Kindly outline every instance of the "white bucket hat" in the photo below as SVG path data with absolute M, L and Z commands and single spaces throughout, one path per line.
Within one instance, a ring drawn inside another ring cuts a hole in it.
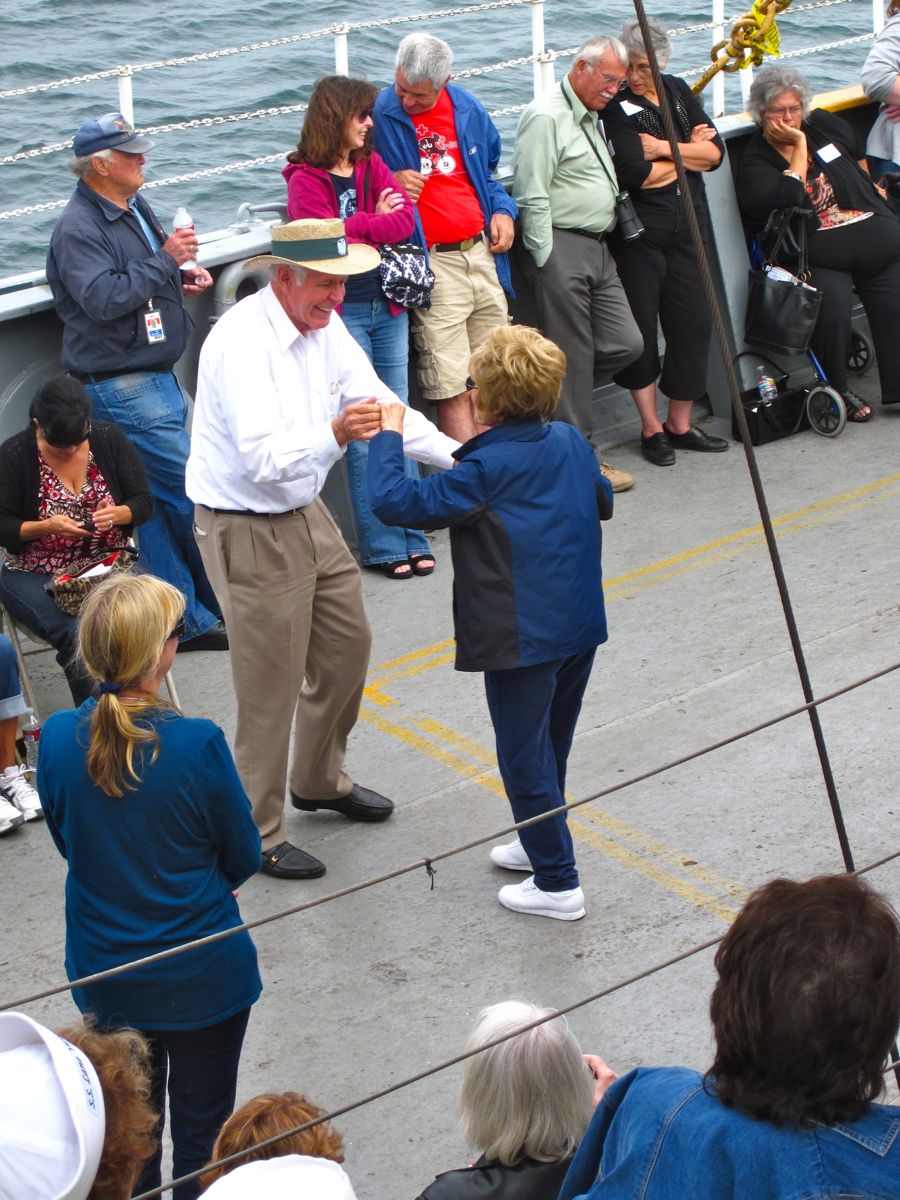
M 79 1049 L 21 1013 L 7 1012 L 0 1015 L 0 1200 L 85 1200 L 91 1190 L 101 1157 L 105 1132 L 105 1110 L 100 1082 L 92 1064 Z
M 343 1168 L 335 1162 L 324 1158 L 298 1155 L 286 1155 L 239 1166 L 214 1182 L 204 1194 L 203 1200 L 270 1200 L 337 1200 L 356 1200 L 354 1190 Z
M 249 271 L 273 265 L 300 266 L 334 275 L 351 275 L 360 274 L 379 267 L 381 260 L 380 252 L 372 246 L 348 243 L 343 221 L 336 218 L 324 219 L 301 219 L 282 225 L 273 226 L 271 232 L 272 250 L 270 254 L 256 256 L 243 263 L 244 269 Z

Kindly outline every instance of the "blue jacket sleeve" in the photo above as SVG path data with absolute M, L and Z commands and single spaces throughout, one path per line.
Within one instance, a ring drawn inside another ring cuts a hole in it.
M 250 803 L 239 777 L 230 751 L 221 730 L 217 728 L 215 734 L 206 741 L 198 768 L 198 785 L 203 784 L 206 807 L 206 821 L 210 838 L 217 850 L 221 869 L 229 883 L 236 887 L 258 871 L 261 864 L 261 838 L 253 819 Z
M 636 1075 L 634 1071 L 615 1082 L 607 1091 L 598 1105 L 591 1121 L 573 1158 L 560 1190 L 558 1200 L 584 1200 L 594 1194 L 593 1189 L 597 1179 L 607 1137 L 617 1110 Z
M 482 474 L 476 463 L 464 461 L 451 470 L 418 481 L 407 477 L 404 470 L 402 435 L 392 431 L 383 431 L 369 443 L 368 484 L 370 507 L 385 524 L 414 528 L 437 527 L 463 523 L 481 512 L 486 500 L 485 489 Z

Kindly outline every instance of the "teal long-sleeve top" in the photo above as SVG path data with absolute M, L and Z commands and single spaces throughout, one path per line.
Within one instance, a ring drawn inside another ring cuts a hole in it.
M 232 891 L 260 868 L 260 836 L 222 731 L 211 720 L 188 718 L 162 708 L 145 715 L 159 735 L 159 752 L 154 761 L 148 750 L 137 756 L 140 785 L 120 798 L 105 795 L 89 778 L 86 768 L 89 722 L 97 701 L 89 699 L 77 709 L 51 715 L 42 730 L 37 781 L 49 832 L 68 865 L 66 888 L 66 971 L 71 980 L 241 924 L 241 916 Z M 94 1013 L 102 1024 L 152 1030 L 188 1030 L 213 1025 L 251 1006 L 262 992 L 256 950 L 247 932 L 73 991 L 79 1009 Z

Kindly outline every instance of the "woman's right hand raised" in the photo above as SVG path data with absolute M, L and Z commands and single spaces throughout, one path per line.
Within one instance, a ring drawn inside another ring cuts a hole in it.
M 766 117 L 764 135 L 767 141 L 774 145 L 785 145 L 789 144 L 795 147 L 806 145 L 806 137 L 802 128 L 787 125 L 783 120 L 773 117 Z

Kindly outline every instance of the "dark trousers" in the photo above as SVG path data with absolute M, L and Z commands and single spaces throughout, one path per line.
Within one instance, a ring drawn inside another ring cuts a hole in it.
M 76 659 L 77 641 L 76 637 L 77 619 L 63 612 L 45 590 L 52 577 L 33 571 L 11 570 L 5 567 L 0 572 L 0 601 L 14 619 L 38 637 L 54 647 L 58 663 L 65 672 L 75 706 L 79 705 L 94 693 L 94 682 L 78 665 Z
M 698 401 L 705 393 L 711 321 L 696 257 L 688 230 L 662 230 L 648 227 L 640 238 L 628 243 L 618 237 L 611 243 L 621 281 L 631 309 L 643 337 L 643 351 L 636 360 L 614 376 L 618 386 L 639 390 L 659 379 L 660 390 L 669 398 L 684 401 Z M 665 342 L 665 355 L 661 377 L 658 347 L 657 320 L 661 326 Z
M 847 389 L 847 362 L 850 338 L 850 315 L 854 287 L 868 317 L 877 360 L 883 400 L 900 399 L 900 223 L 886 214 L 877 213 L 864 221 L 834 229 L 814 232 L 809 238 L 809 255 L 812 268 L 811 283 L 823 291 L 823 300 L 812 341 L 812 348 L 833 386 L 842 393 Z
M 173 1174 L 176 1178 L 199 1169 L 208 1162 L 215 1139 L 224 1121 L 233 1112 L 240 1054 L 251 1010 L 247 1009 L 221 1022 L 203 1029 L 170 1031 L 143 1031 L 150 1045 L 152 1076 L 151 1102 L 160 1115 L 159 1137 L 164 1131 L 166 1090 L 168 1094 L 173 1148 Z M 161 1144 L 155 1155 L 146 1162 L 133 1195 L 161 1186 Z M 200 1195 L 199 1181 L 194 1181 L 174 1189 L 173 1196 L 178 1200 L 193 1200 Z
M 521 822 L 564 804 L 567 761 L 595 654 L 593 649 L 577 655 L 533 666 L 485 672 L 485 690 L 495 734 L 499 768 L 515 820 Z M 536 885 L 544 891 L 561 891 L 579 886 L 573 844 L 564 813 L 520 831 L 520 840 L 532 864 Z
M 537 319 L 543 333 L 563 350 L 566 356 L 566 373 L 556 418 L 578 427 L 593 444 L 592 400 L 595 383 L 604 383 L 641 353 L 643 340 L 633 317 L 607 244 L 571 232 L 553 228 L 553 250 L 544 266 L 538 268 L 529 252 L 523 248 L 518 261 L 532 288 Z

